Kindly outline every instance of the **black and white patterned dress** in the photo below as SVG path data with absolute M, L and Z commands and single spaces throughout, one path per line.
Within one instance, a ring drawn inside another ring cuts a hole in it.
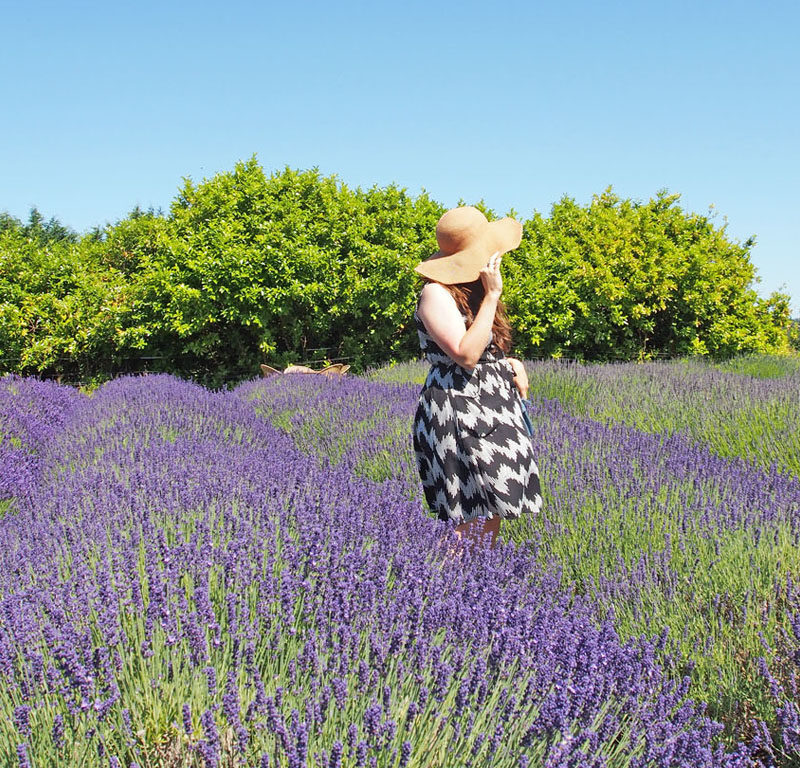
M 501 349 L 490 340 L 474 370 L 465 369 L 453 361 L 436 343 L 415 310 L 414 315 L 422 352 L 431 365 L 426 381 L 421 391 L 413 425 L 413 442 L 417 463 L 428 507 L 442 519 L 460 523 L 487 517 L 515 518 L 527 513 L 538 513 L 542 505 L 538 468 L 534 459 L 532 441 L 525 427 L 514 378 L 514 371 Z

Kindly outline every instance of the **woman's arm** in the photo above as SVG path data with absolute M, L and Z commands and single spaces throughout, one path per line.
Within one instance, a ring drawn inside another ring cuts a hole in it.
M 480 308 L 468 330 L 465 325 L 454 299 L 444 286 L 437 283 L 428 283 L 423 287 L 417 312 L 434 341 L 458 364 L 469 369 L 474 368 L 477 362 L 490 340 L 492 327 L 502 287 L 502 281 L 499 274 L 500 257 L 493 255 L 488 265 L 480 271 L 486 292 Z

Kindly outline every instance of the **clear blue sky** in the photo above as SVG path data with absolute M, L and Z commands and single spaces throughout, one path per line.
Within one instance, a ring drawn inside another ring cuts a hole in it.
M 415 195 L 423 189 L 446 206 L 482 199 L 497 212 L 544 213 L 565 193 L 584 203 L 611 184 L 620 196 L 646 200 L 663 187 L 681 194 L 684 208 L 703 213 L 712 205 L 734 239 L 758 238 L 752 253 L 764 295 L 783 286 L 800 311 L 800 265 L 797 220 L 800 209 L 800 2 L 521 2 L 515 3 L 437 2 L 239 3 L 29 1 L 3 4 L 0 59 L 0 209 L 24 219 L 33 205 L 80 231 L 122 218 L 136 205 L 167 209 L 185 176 L 201 181 L 255 154 L 265 170 L 316 167 L 352 186 L 397 183 Z

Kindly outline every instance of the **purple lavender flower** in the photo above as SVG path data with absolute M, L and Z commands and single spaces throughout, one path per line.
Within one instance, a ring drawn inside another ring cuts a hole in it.
M 205 739 L 197 744 L 197 748 L 203 758 L 211 768 L 215 768 L 219 764 L 220 754 L 220 740 L 213 712 L 209 710 L 205 710 L 201 716 L 201 724 L 203 728 Z
M 207 680 L 208 697 L 213 700 L 216 696 L 217 692 L 217 682 L 216 671 L 214 667 L 208 666 L 203 669 Z
M 366 732 L 374 744 L 377 739 L 380 728 L 380 723 L 382 711 L 379 703 L 374 699 L 372 699 L 366 709 L 364 716 L 364 724 Z
M 61 749 L 64 745 L 64 733 L 65 731 L 63 717 L 59 714 L 55 714 L 51 733 L 53 745 L 58 749 Z
M 412 746 L 410 741 L 406 740 L 401 744 L 400 759 L 400 768 L 406 768 L 410 759 L 412 752 Z
M 333 691 L 337 707 L 341 709 L 344 707 L 347 695 L 347 682 L 343 679 L 338 677 L 333 679 L 332 684 Z
M 296 743 L 297 757 L 300 762 L 300 765 L 305 765 L 308 747 L 308 739 L 309 735 L 307 726 L 304 722 L 300 722 L 295 730 L 296 738 Z
M 184 703 L 182 709 L 182 717 L 184 730 L 187 735 L 191 735 L 193 731 L 192 719 L 190 706 L 188 703 Z
M 20 705 L 15 707 L 14 712 L 14 722 L 17 729 L 23 736 L 30 737 L 31 733 L 29 718 L 31 707 L 27 705 Z
M 347 734 L 347 744 L 348 748 L 352 753 L 356 747 L 356 743 L 358 736 L 358 727 L 352 722 L 348 727 Z
M 362 740 L 358 742 L 356 749 L 356 766 L 359 768 L 364 768 L 366 765 L 368 746 L 366 742 Z
M 225 693 L 222 699 L 222 706 L 223 712 L 230 723 L 235 726 L 240 725 L 240 705 L 235 670 L 230 670 L 228 676 Z
M 29 759 L 28 752 L 27 744 L 23 743 L 17 745 L 17 753 L 19 768 L 31 768 L 31 764 Z
M 337 740 L 332 744 L 328 767 L 329 768 L 341 768 L 342 764 L 343 748 L 342 742 Z

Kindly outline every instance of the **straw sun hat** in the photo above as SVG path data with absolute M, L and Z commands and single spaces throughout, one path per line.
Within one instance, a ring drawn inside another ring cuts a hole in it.
M 437 223 L 436 234 L 439 250 L 429 258 L 419 263 L 414 269 L 418 274 L 443 284 L 452 284 L 476 281 L 480 276 L 480 271 L 488 262 L 493 253 L 498 251 L 501 255 L 518 247 L 521 241 L 522 225 L 510 216 L 490 223 L 482 212 L 470 205 L 452 209 L 443 214 Z

